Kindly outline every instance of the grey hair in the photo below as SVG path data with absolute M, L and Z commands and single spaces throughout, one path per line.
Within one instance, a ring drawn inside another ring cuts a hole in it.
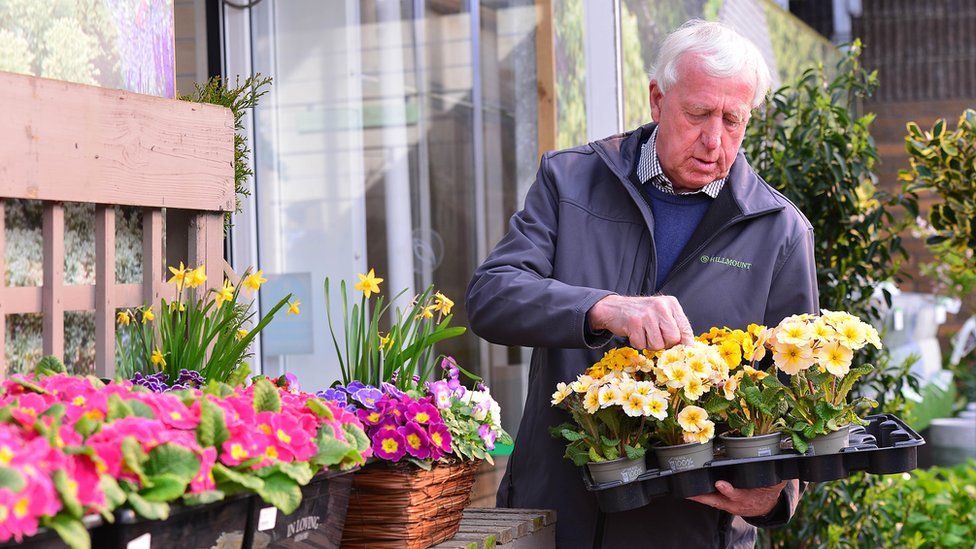
M 678 81 L 678 67 L 680 59 L 686 54 L 696 54 L 706 73 L 715 78 L 730 78 L 744 74 L 754 76 L 755 86 L 752 108 L 760 105 L 769 91 L 771 84 L 771 76 L 769 68 L 762 54 L 753 43 L 730 27 L 718 22 L 708 22 L 698 19 L 688 21 L 667 36 L 660 49 L 651 77 L 656 79 L 663 94 Z

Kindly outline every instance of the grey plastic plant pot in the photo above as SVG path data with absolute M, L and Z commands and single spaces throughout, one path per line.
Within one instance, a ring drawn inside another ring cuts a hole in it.
M 849 447 L 850 437 L 850 424 L 832 433 L 818 436 L 811 440 L 809 444 L 808 455 L 826 455 L 838 453 L 844 448 Z
M 726 457 L 732 459 L 763 457 L 771 456 L 780 454 L 780 444 L 782 437 L 781 433 L 778 432 L 769 434 L 747 437 L 731 435 L 724 433 L 718 437 L 724 442 Z
M 682 471 L 700 468 L 713 460 L 713 441 L 709 440 L 706 444 L 696 442 L 670 446 L 658 446 L 653 449 L 662 468 L 674 471 Z
M 626 458 L 603 462 L 591 462 L 586 465 L 594 482 L 599 483 L 606 483 L 616 481 L 620 481 L 624 483 L 633 482 L 640 475 L 646 472 L 646 462 L 644 457 L 633 460 Z

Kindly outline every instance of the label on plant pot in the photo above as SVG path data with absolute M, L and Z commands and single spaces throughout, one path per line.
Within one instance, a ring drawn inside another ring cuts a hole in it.
M 620 471 L 621 478 L 623 482 L 627 483 L 636 480 L 639 475 L 643 473 L 643 468 L 639 466 L 633 466 Z
M 762 457 L 764 457 L 772 455 L 771 450 L 770 448 L 766 447 L 762 447 L 757 449 L 757 456 Z
M 150 549 L 151 545 L 151 534 L 146 533 L 130 541 L 126 545 L 126 549 Z
M 276 524 L 277 512 L 277 508 L 271 507 L 262 508 L 259 513 L 258 525 L 257 530 L 262 531 L 273 529 Z

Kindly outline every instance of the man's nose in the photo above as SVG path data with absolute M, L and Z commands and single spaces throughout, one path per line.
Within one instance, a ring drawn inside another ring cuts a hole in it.
M 701 141 L 706 150 L 715 150 L 721 145 L 721 119 L 719 119 L 717 123 L 712 119 L 703 129 L 701 133 Z

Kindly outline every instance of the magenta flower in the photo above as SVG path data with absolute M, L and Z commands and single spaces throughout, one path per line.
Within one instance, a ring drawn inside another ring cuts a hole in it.
M 431 451 L 430 438 L 423 428 L 415 422 L 408 422 L 405 426 L 398 428 L 397 431 L 404 439 L 406 452 L 412 456 L 419 459 L 428 459 L 431 455 Z
M 495 446 L 495 442 L 498 434 L 487 424 L 482 424 L 478 430 L 479 437 L 482 439 L 485 444 L 486 449 L 493 450 Z
M 440 380 L 432 383 L 428 383 L 428 390 L 432 396 L 437 407 L 441 409 L 449 409 L 452 404 L 453 391 L 446 380 Z
M 431 444 L 435 451 L 431 454 L 434 459 L 439 459 L 440 455 L 451 453 L 451 447 L 452 437 L 448 428 L 443 423 L 439 423 L 430 426 L 428 430 Z
M 395 462 L 400 460 L 406 454 L 406 444 L 403 436 L 394 430 L 379 430 L 373 438 L 372 448 L 375 455 L 385 460 Z
M 441 422 L 439 411 L 427 401 L 419 401 L 411 404 L 407 407 L 405 414 L 407 420 L 426 425 L 435 422 Z

